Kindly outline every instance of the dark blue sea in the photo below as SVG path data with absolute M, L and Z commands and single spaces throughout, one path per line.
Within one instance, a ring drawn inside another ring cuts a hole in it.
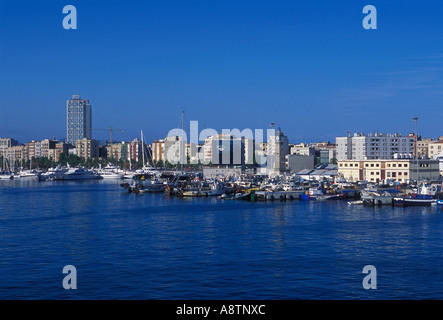
M 0 299 L 141 299 L 170 300 L 175 299 L 270 300 L 305 299 L 443 299 L 443 212 L 433 207 L 376 207 L 350 206 L 344 201 L 303 201 L 255 203 L 239 200 L 218 200 L 214 198 L 183 199 L 160 194 L 129 194 L 116 182 L 109 181 L 33 182 L 23 181 L 0 181 Z M 64 289 L 62 282 L 65 276 L 62 269 L 68 264 L 76 267 L 77 289 Z M 365 289 L 362 284 L 366 275 L 362 271 L 367 264 L 376 267 L 376 289 Z

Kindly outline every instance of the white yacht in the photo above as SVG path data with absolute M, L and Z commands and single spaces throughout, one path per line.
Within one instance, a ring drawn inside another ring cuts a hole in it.
M 97 170 L 97 174 L 101 176 L 102 178 L 107 179 L 122 179 L 122 174 L 119 173 L 117 167 L 111 164 L 109 164 L 104 168 L 99 168 L 101 169 Z
M 63 180 L 86 180 L 97 179 L 101 179 L 102 177 L 91 170 L 88 170 L 82 167 L 78 168 L 71 168 L 63 174 Z
M 55 168 L 49 168 L 47 172 L 42 173 L 40 176 L 40 180 L 63 180 L 63 174 L 69 169 L 62 169 L 60 164 Z
M 21 170 L 18 175 L 18 176 L 20 179 L 27 178 L 34 179 L 38 179 L 40 174 L 42 174 L 39 171 L 35 170 Z M 16 178 L 16 176 L 13 177 Z
M 0 180 L 8 180 L 13 179 L 13 175 L 11 173 L 7 173 L 4 172 L 0 173 Z

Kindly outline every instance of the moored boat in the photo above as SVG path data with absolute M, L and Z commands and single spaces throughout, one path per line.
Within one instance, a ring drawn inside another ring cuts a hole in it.
M 63 174 L 63 180 L 86 180 L 101 179 L 102 177 L 91 170 L 88 170 L 82 167 L 78 167 L 80 168 L 71 168 L 64 173 Z
M 393 199 L 392 195 L 388 192 L 386 192 L 386 191 L 382 193 L 370 191 L 364 191 L 364 189 L 361 193 L 361 199 L 364 205 L 392 205 L 393 201 Z

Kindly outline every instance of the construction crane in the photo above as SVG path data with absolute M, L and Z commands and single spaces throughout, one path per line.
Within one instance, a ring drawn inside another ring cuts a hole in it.
M 112 161 L 113 159 L 113 151 L 112 147 L 113 139 L 113 132 L 115 129 L 114 130 L 111 126 L 110 129 L 105 129 L 95 128 L 91 130 L 109 131 L 110 133 L 110 140 L 111 156 Z M 121 132 L 125 132 L 123 130 L 119 129 L 117 129 L 117 131 Z

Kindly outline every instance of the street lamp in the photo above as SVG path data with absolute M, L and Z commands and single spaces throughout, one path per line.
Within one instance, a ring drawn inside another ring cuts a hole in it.
M 415 127 L 415 154 L 417 170 L 417 192 L 418 190 L 418 183 L 419 175 L 418 177 L 419 172 L 418 155 L 418 140 L 417 129 L 417 125 L 418 117 L 413 117 L 412 120 L 414 121 Z

